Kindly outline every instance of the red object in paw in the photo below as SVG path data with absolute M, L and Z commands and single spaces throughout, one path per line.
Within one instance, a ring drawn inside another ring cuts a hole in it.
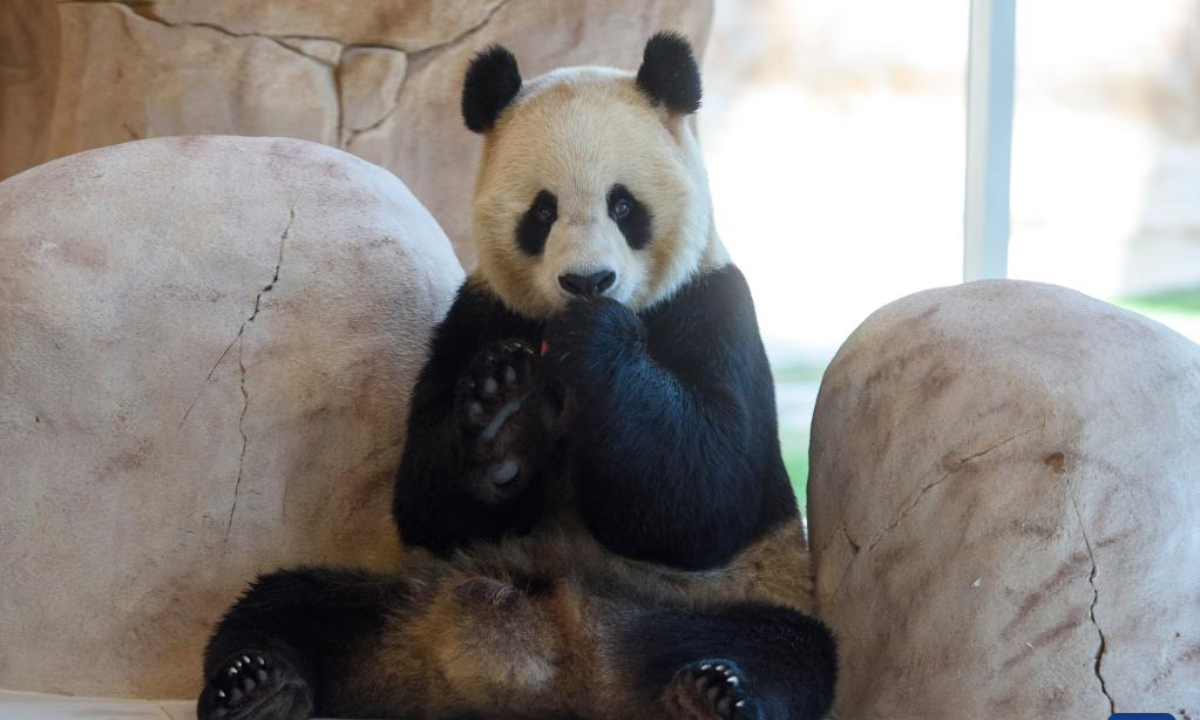
M 548 343 L 544 339 L 541 344 L 540 351 L 540 355 L 544 357 L 548 353 L 549 347 Z

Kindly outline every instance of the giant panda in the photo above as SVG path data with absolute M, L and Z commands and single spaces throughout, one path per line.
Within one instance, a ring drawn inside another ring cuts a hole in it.
M 690 118 L 701 102 L 700 78 L 691 48 L 682 37 L 664 32 L 648 41 L 637 73 L 592 67 L 562 69 L 523 83 L 513 54 L 497 46 L 476 55 L 465 76 L 461 109 L 467 126 L 485 138 L 473 209 L 479 262 L 433 336 L 431 355 L 414 392 L 393 507 L 406 556 L 395 575 L 310 567 L 262 575 L 220 622 L 206 652 L 199 720 L 298 720 L 312 716 L 414 718 L 639 718 L 805 720 L 822 717 L 831 705 L 837 665 L 834 639 L 811 613 L 811 585 L 802 521 L 779 451 L 772 381 L 747 284 L 715 233 L 706 177 Z

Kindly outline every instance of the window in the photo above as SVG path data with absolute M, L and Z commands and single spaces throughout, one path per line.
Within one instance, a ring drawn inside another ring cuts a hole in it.
M 1004 276 L 1057 283 L 1145 312 L 1200 340 L 1200 0 L 1066 0 L 1016 5 L 1016 0 L 841 0 L 721 0 L 705 58 L 705 106 L 699 120 L 720 235 L 751 283 L 776 380 L 784 453 L 802 502 L 807 472 L 807 434 L 821 373 L 843 340 L 873 310 L 908 293 L 979 277 Z

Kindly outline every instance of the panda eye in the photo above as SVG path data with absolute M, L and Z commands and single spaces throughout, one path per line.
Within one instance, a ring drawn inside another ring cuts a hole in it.
M 516 229 L 516 239 L 520 248 L 530 256 L 536 256 L 542 252 L 553 224 L 557 218 L 557 199 L 550 191 L 542 189 L 520 219 Z
M 528 212 L 528 216 L 538 223 L 545 225 L 551 225 L 557 220 L 557 199 L 555 195 L 546 190 L 541 190 L 535 198 Z
M 625 185 L 618 184 L 611 186 L 607 197 L 608 213 L 626 239 L 627 244 L 634 250 L 640 250 L 648 245 L 652 237 L 652 216 L 650 211 Z
M 616 201 L 611 211 L 611 214 L 614 219 L 619 221 L 628 217 L 632 207 L 630 202 L 626 198 L 621 198 Z

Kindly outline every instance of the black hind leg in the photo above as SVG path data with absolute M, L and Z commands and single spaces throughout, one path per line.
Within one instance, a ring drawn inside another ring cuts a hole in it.
M 834 639 L 819 621 L 788 609 L 757 603 L 736 603 L 704 611 L 660 611 L 647 614 L 628 630 L 624 644 L 626 665 L 633 671 L 629 679 L 639 687 L 644 701 L 661 703 L 669 717 L 685 720 L 816 720 L 824 716 L 832 704 L 837 669 Z
M 382 628 L 389 608 L 406 592 L 400 581 L 360 572 L 304 568 L 261 576 L 221 620 L 206 649 L 204 667 L 206 681 L 197 704 L 198 720 L 306 720 L 323 709 L 322 684 L 345 682 L 361 672 L 362 653 L 369 650 Z

